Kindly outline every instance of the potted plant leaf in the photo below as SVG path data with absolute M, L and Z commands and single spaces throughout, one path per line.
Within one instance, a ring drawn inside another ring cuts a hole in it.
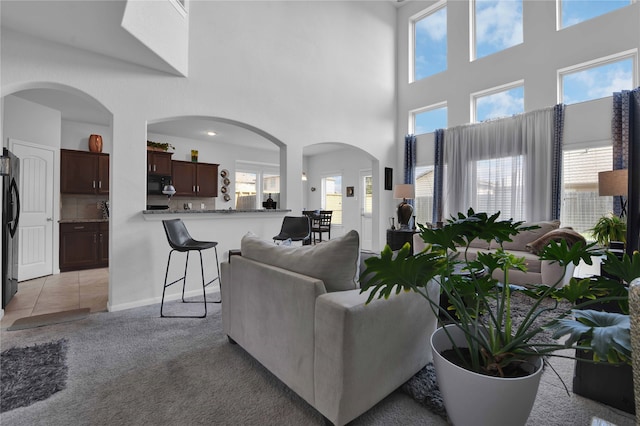
M 560 321 L 572 314 L 572 310 L 557 303 L 544 303 L 564 279 L 545 288 L 532 300 L 527 312 L 516 322 L 511 308 L 513 288 L 509 285 L 509 272 L 513 269 L 527 269 L 524 260 L 502 250 L 502 242 L 510 241 L 522 230 L 531 229 L 511 220 L 498 220 L 499 214 L 476 213 L 470 209 L 467 215 L 460 213 L 437 230 L 420 226 L 420 236 L 427 245 L 422 252 L 411 255 L 408 243 L 395 254 L 387 245 L 380 256 L 366 259 L 366 268 L 362 274 L 363 291 L 371 290 L 369 300 L 389 296 L 392 292 L 413 291 L 425 298 L 433 310 L 448 324 L 436 330 L 431 339 L 437 379 L 450 420 L 457 425 L 525 424 L 534 402 L 545 356 L 573 345 L 535 338 L 551 327 L 559 327 Z M 557 263 L 565 269 L 571 264 L 576 265 L 582 260 L 590 264 L 594 248 L 579 242 L 570 247 L 564 242 L 551 241 L 539 256 Z M 501 248 L 472 255 L 468 249 L 474 239 L 497 242 Z M 433 279 L 440 284 L 441 292 L 451 306 L 443 307 L 440 302 L 429 297 L 425 287 Z M 609 344 L 617 335 L 595 333 L 590 342 L 593 346 Z M 573 332 L 568 323 L 555 334 Z M 547 319 L 540 324 L 543 314 Z M 498 282 L 497 276 L 505 278 Z

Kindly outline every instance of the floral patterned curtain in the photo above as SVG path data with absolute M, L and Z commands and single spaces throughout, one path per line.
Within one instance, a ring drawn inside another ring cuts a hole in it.
M 434 187 L 433 216 L 432 220 L 434 224 L 443 221 L 442 214 L 443 182 L 444 167 L 443 160 L 443 153 L 444 131 L 443 129 L 438 129 L 434 131 L 435 143 L 435 151 L 434 174 Z
M 624 90 L 613 94 L 612 134 L 613 154 L 613 170 L 629 169 L 629 178 L 627 220 L 628 227 L 627 238 L 627 251 L 639 250 L 640 216 L 640 176 L 640 87 L 633 90 Z M 619 215 L 621 210 L 619 197 L 615 196 L 613 202 L 613 208 L 614 214 Z
M 554 107 L 554 126 L 553 145 L 552 168 L 552 219 L 560 219 L 561 197 L 562 190 L 561 186 L 562 164 L 563 153 L 562 149 L 563 145 L 564 113 L 565 106 L 563 104 L 559 104 Z

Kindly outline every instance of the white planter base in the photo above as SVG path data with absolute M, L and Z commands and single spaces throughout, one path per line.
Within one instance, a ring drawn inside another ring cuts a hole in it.
M 453 348 L 453 346 L 445 332 L 440 328 L 432 335 L 431 339 L 437 382 L 443 397 L 448 416 L 454 426 L 512 426 L 525 425 L 534 403 L 542 373 L 543 362 L 541 358 L 536 359 L 535 365 L 531 365 L 532 374 L 528 376 L 519 378 L 501 378 L 482 375 L 464 369 L 450 362 L 440 355 L 442 351 Z M 466 346 L 463 333 L 454 325 L 446 325 L 447 329 L 453 336 L 457 346 Z

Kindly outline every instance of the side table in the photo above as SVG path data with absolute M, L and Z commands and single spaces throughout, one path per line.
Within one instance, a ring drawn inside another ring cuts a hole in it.
M 388 229 L 386 235 L 386 242 L 392 250 L 399 250 L 404 244 L 408 242 L 411 246 L 410 254 L 413 254 L 413 235 L 419 231 L 412 229 L 408 228 L 406 229 Z

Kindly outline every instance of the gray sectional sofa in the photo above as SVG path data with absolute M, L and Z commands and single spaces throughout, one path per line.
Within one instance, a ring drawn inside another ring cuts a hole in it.
M 522 227 L 538 226 L 539 228 L 521 232 L 513 237 L 513 241 L 503 243 L 503 249 L 519 257 L 524 257 L 527 265 L 527 271 L 509 270 L 509 280 L 511 284 L 527 286 L 534 286 L 540 284 L 553 285 L 560 279 L 560 286 L 567 284 L 575 269 L 573 265 L 569 266 L 563 276 L 563 268 L 556 263 L 539 259 L 539 253 L 545 245 L 552 241 L 565 240 L 570 245 L 578 241 L 586 242 L 582 236 L 569 228 L 560 228 L 560 221 L 545 221 L 524 223 Z M 480 240 L 475 240 L 471 242 L 468 254 L 474 258 L 478 251 L 492 251 L 499 247 L 498 243 L 494 241 L 490 243 Z M 413 243 L 414 254 L 425 249 L 425 245 L 419 234 L 414 234 Z M 499 280 L 503 278 L 496 273 L 495 278 Z
M 247 234 L 241 241 L 241 256 L 232 256 L 229 262 L 221 263 L 222 277 L 221 284 L 223 327 L 230 340 L 238 344 L 333 424 L 344 425 L 368 410 L 400 386 L 432 360 L 429 339 L 436 326 L 436 318 L 426 301 L 415 293 L 404 293 L 365 305 L 369 293 L 360 293 L 358 280 L 360 265 L 359 237 L 355 230 L 315 246 L 281 246 Z M 428 288 L 432 296 L 437 297 L 439 290 L 437 283 Z

